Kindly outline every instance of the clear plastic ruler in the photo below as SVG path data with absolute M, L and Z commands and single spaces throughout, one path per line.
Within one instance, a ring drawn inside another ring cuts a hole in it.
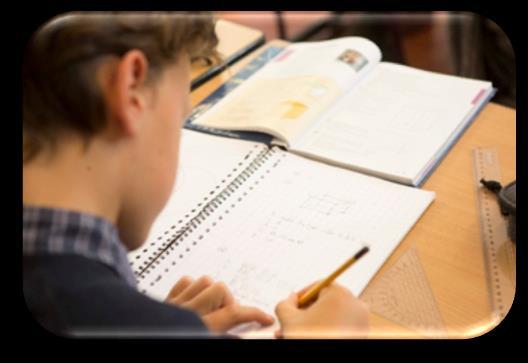
M 401 326 L 414 331 L 427 338 L 439 338 L 447 336 L 442 318 L 426 275 L 415 248 L 410 248 L 385 272 L 375 284 L 368 286 L 361 296 L 361 300 L 368 304 L 370 311 Z
M 507 237 L 507 220 L 502 216 L 496 195 L 480 184 L 481 179 L 501 181 L 500 169 L 496 150 L 492 148 L 474 148 L 473 153 L 474 172 L 479 218 L 480 216 L 481 236 L 483 244 L 484 260 L 490 300 L 492 318 L 497 325 L 506 315 L 512 304 L 515 292 L 516 275 L 515 277 L 516 255 L 515 244 Z

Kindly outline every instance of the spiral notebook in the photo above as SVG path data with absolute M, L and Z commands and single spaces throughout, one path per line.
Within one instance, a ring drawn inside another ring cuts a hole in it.
M 141 248 L 129 253 L 130 264 L 137 276 L 151 263 L 178 237 L 188 228 L 189 223 L 203 208 L 210 201 L 220 194 L 224 188 L 232 183 L 241 171 L 248 167 L 254 159 L 259 157 L 268 150 L 267 146 L 259 143 L 228 139 L 223 137 L 211 136 L 183 129 L 182 134 L 177 175 L 171 195 L 165 207 L 157 217 L 144 244 Z
M 179 179 L 167 205 L 154 225 L 144 248 L 130 254 L 131 264 L 136 274 L 140 291 L 158 300 L 164 300 L 175 282 L 184 275 L 197 278 L 205 274 L 226 283 L 239 303 L 258 307 L 271 314 L 279 301 L 310 283 L 324 277 L 366 244 L 370 247 L 370 252 L 352 268 L 339 277 L 338 282 L 348 287 L 354 294 L 359 295 L 384 262 L 434 199 L 434 193 L 398 184 L 318 162 L 285 151 L 277 147 L 183 130 Z

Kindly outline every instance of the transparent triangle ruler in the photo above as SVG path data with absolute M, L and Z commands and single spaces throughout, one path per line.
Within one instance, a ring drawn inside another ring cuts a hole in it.
M 427 338 L 439 338 L 447 336 L 443 320 L 424 270 L 422 266 L 416 248 L 410 248 L 385 272 L 375 284 L 368 286 L 361 296 L 361 300 L 368 304 L 370 311 L 401 326 L 412 330 Z
M 516 250 L 515 245 L 507 236 L 507 221 L 501 213 L 497 196 L 480 184 L 480 179 L 494 180 L 502 183 L 497 153 L 494 148 L 474 148 L 473 153 L 474 175 L 483 247 L 485 268 L 493 323 L 497 324 L 506 316 L 512 304 L 515 292 L 516 277 L 515 273 L 516 261 Z

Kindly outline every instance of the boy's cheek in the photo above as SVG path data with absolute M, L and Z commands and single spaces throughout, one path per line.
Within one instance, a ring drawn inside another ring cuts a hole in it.
M 177 110 L 175 110 L 175 115 L 177 115 L 178 119 L 176 123 L 178 128 L 180 129 L 183 127 L 186 120 L 190 115 L 192 111 L 192 105 L 191 107 L 190 97 L 187 95 L 183 95 L 180 99 L 179 106 Z
M 165 196 L 167 200 L 170 196 L 174 185 L 176 184 L 178 171 L 179 161 L 179 149 L 181 133 L 181 129 L 179 127 L 174 133 L 174 137 L 169 146 L 168 159 L 166 165 L 164 169 L 161 173 L 164 177 L 163 186 L 164 184 Z

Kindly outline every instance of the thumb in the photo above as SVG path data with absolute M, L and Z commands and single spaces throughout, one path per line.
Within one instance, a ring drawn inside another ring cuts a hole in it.
M 281 320 L 286 316 L 292 313 L 296 313 L 299 309 L 298 304 L 298 295 L 295 293 L 293 293 L 288 296 L 288 298 L 278 303 L 275 309 L 275 312 L 280 321 Z

